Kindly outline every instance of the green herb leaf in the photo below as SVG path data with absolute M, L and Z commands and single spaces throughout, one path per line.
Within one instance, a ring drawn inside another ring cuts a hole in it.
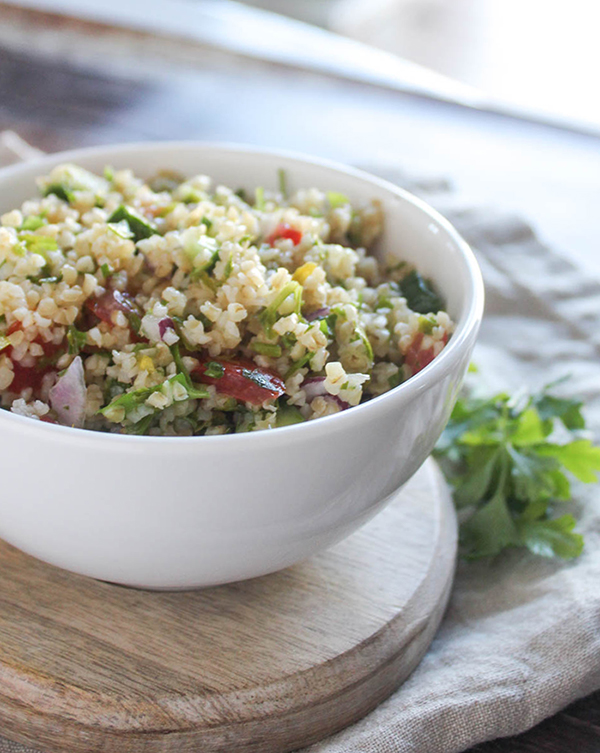
M 582 537 L 572 531 L 575 522 L 571 516 L 552 517 L 556 504 L 570 498 L 569 474 L 582 482 L 595 483 L 600 472 L 600 449 L 577 432 L 585 427 L 580 401 L 555 397 L 545 388 L 538 394 L 511 397 L 504 392 L 487 399 L 460 398 L 435 452 L 454 490 L 455 505 L 462 509 L 461 546 L 463 555 L 469 558 L 492 556 L 509 547 L 525 547 L 537 554 L 568 559 L 579 555 L 583 545 Z
M 423 278 L 419 273 L 413 270 L 400 281 L 399 284 L 402 296 L 406 298 L 408 305 L 412 310 L 423 314 L 432 313 L 436 313 L 444 308 L 443 302 L 439 295 L 435 292 L 431 283 Z
M 523 523 L 519 527 L 519 532 L 523 545 L 535 554 L 547 557 L 559 557 L 566 560 L 578 557 L 582 552 L 584 543 L 581 535 L 573 532 L 576 522 L 572 515 L 564 515 L 552 520 L 542 520 Z
M 549 443 L 538 449 L 538 455 L 555 458 L 578 479 L 585 483 L 595 483 L 597 479 L 597 474 L 600 470 L 600 447 L 593 446 L 590 440 L 582 439 L 563 445 Z

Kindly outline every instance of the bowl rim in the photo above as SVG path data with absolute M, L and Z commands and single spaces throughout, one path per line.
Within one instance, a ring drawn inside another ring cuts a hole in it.
M 484 306 L 484 285 L 479 265 L 470 246 L 446 218 L 423 200 L 391 182 L 354 167 L 330 159 L 305 154 L 291 150 L 237 143 L 210 141 L 178 140 L 174 141 L 147 141 L 94 146 L 53 153 L 5 167 L 0 169 L 0 191 L 5 180 L 34 168 L 42 172 L 46 167 L 60 162 L 99 157 L 104 153 L 111 154 L 107 159 L 131 152 L 138 154 L 164 149 L 169 151 L 206 150 L 254 155 L 263 155 L 328 169 L 355 178 L 379 188 L 409 203 L 425 214 L 445 232 L 458 248 L 466 264 L 469 294 L 464 310 L 464 321 L 456 329 L 445 348 L 426 367 L 403 383 L 380 395 L 347 410 L 314 420 L 270 430 L 233 434 L 183 437 L 116 434 L 41 422 L 0 409 L 0 425 L 29 433 L 46 433 L 49 439 L 53 436 L 64 441 L 91 441 L 125 449 L 126 445 L 137 448 L 179 447 L 183 442 L 189 448 L 199 442 L 206 448 L 220 444 L 269 443 L 294 439 L 301 441 L 309 439 L 311 433 L 328 433 L 351 428 L 350 422 L 365 419 L 387 410 L 395 403 L 407 402 L 426 390 L 450 372 L 460 354 L 462 345 L 476 335 L 482 319 Z

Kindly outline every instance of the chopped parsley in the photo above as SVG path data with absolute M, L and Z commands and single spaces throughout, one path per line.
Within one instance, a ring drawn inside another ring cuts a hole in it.
M 439 295 L 434 290 L 431 282 L 426 280 L 414 269 L 400 281 L 399 285 L 402 296 L 406 298 L 408 306 L 414 311 L 422 314 L 433 313 L 443 310 L 444 306 L 443 302 Z
M 86 344 L 87 338 L 87 333 L 78 330 L 74 325 L 70 325 L 67 330 L 68 353 L 72 355 L 77 355 L 83 348 Z
M 204 371 L 204 375 L 209 378 L 218 379 L 222 378 L 225 370 L 223 365 L 215 361 L 211 361 L 207 363 Z
M 67 189 L 64 185 L 58 184 L 52 184 L 45 188 L 43 194 L 44 196 L 55 195 L 60 199 L 70 204 L 75 198 L 73 191 Z
M 272 391 L 274 388 L 273 380 L 271 376 L 257 369 L 252 369 L 242 368 L 242 376 L 263 389 Z

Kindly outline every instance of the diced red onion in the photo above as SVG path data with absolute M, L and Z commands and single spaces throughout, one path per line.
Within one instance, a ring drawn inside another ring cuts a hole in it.
M 311 322 L 317 319 L 327 318 L 331 312 L 329 307 L 325 307 L 317 310 L 306 315 L 306 320 Z
M 134 301 L 129 294 L 109 287 L 100 297 L 87 299 L 86 307 L 94 313 L 98 318 L 107 323 L 112 324 L 112 313 L 116 311 L 121 311 L 126 315 L 131 314 L 140 315 L 140 311 Z
M 172 319 L 168 317 L 161 319 L 158 323 L 158 327 L 161 340 L 165 336 L 166 331 L 170 329 L 175 330 L 175 325 Z
M 350 407 L 349 403 L 342 400 L 338 396 L 329 394 L 323 397 L 325 399 L 335 403 L 339 406 L 340 410 L 345 410 Z
M 325 377 L 311 377 L 306 379 L 305 379 L 301 386 L 306 395 L 307 402 L 309 403 L 317 397 L 323 397 L 323 398 L 334 402 L 339 406 L 342 411 L 350 407 L 349 404 L 339 398 L 338 396 L 332 395 L 325 389 Z
M 81 357 L 77 356 L 49 392 L 49 400 L 52 408 L 56 413 L 61 424 L 78 428 L 82 428 L 85 416 L 86 390 L 83 365 Z
M 325 377 L 312 377 L 304 380 L 301 386 L 305 393 L 308 402 L 311 402 L 315 398 L 320 396 L 324 397 L 330 395 L 325 388 Z

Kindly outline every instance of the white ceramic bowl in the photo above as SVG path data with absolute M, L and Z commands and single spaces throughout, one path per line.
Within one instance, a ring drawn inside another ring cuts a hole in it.
M 118 583 L 151 588 L 190 588 L 246 579 L 286 567 L 344 538 L 373 516 L 428 457 L 449 417 L 476 339 L 483 308 L 483 286 L 478 266 L 470 249 L 449 223 L 423 202 L 395 186 L 361 172 L 324 161 L 254 148 L 192 143 L 157 143 L 86 149 L 56 155 L 0 171 L 0 215 L 35 194 L 34 179 L 62 161 L 72 161 L 99 172 L 108 164 L 148 176 L 165 167 L 189 175 L 204 173 L 231 187 L 277 186 L 277 168 L 286 169 L 290 188 L 313 187 L 342 192 L 355 201 L 377 198 L 384 204 L 386 223 L 381 249 L 392 250 L 435 281 L 457 326 L 448 346 L 431 364 L 407 382 L 369 402 L 333 416 L 285 428 L 241 435 L 177 438 L 112 435 L 46 424 L 0 410 L 0 476 L 1 480 L 0 537 L 36 557 L 75 572 Z

